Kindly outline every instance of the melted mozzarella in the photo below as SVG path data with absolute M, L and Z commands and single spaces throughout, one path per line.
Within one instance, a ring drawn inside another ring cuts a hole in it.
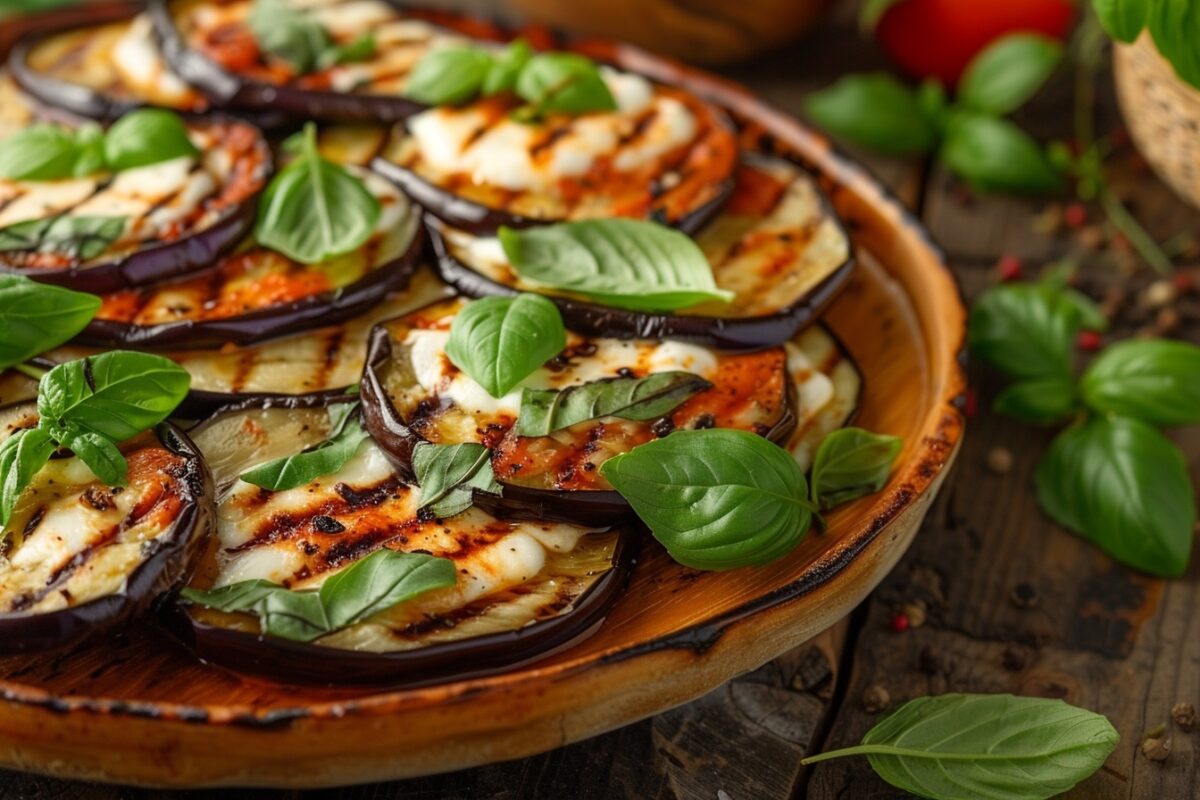
M 193 90 L 180 78 L 169 69 L 154 39 L 152 23 L 148 15 L 143 14 L 136 17 L 112 47 L 111 60 L 114 69 L 119 75 L 123 84 L 132 90 L 139 98 L 170 107 L 184 107 L 192 104 L 196 99 Z

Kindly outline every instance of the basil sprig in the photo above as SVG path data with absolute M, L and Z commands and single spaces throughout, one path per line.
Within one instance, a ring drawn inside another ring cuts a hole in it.
M 528 104 L 514 112 L 517 118 L 530 122 L 550 113 L 582 114 L 590 112 L 616 110 L 616 103 L 595 62 L 582 55 L 563 52 L 535 53 L 524 40 L 516 40 L 498 53 L 481 47 L 468 45 L 432 49 L 415 65 L 408 79 L 406 94 L 417 101 L 431 105 L 457 105 L 468 102 L 481 95 L 487 97 L 512 91 Z
M 1200 56 L 1196 49 L 1196 42 L 1200 40 L 1200 9 L 1185 0 L 1093 0 L 1093 6 L 1105 30 L 1115 39 L 1128 43 L 1135 41 L 1143 30 L 1148 28 L 1159 52 L 1172 66 L 1180 78 L 1195 87 L 1200 89 Z
M 40 379 L 37 403 L 39 419 L 37 427 L 16 432 L 0 446 L 0 524 L 6 525 L 21 494 L 59 446 L 73 450 L 101 481 L 109 485 L 124 485 L 127 465 L 116 445 L 159 424 L 177 407 L 187 393 L 191 376 L 169 358 L 131 351 L 115 351 L 57 365 Z
M 842 757 L 865 754 L 875 772 L 892 786 L 930 800 L 960 800 L 965 797 L 1003 797 L 1012 800 L 1044 800 L 1064 793 L 1099 769 L 1119 742 L 1119 735 L 1105 716 L 1066 704 L 1062 700 L 1007 695 L 951 694 L 913 699 L 872 727 L 859 745 L 804 758 L 801 763 L 807 765 Z
M 502 488 L 495 478 L 491 463 L 491 452 L 481 444 L 465 443 L 449 445 L 422 443 L 413 452 L 413 467 L 420 490 L 420 509 L 429 509 L 438 519 L 447 519 L 473 506 L 475 491 L 496 495 L 502 494 Z
M 898 437 L 877 434 L 858 428 L 850 427 L 831 432 L 821 443 L 814 458 L 811 475 L 811 499 L 820 509 L 828 509 L 865 495 L 877 492 L 886 484 L 903 442 Z
M 507 258 L 519 276 L 540 285 L 579 294 L 610 306 L 641 311 L 671 311 L 709 301 L 729 302 L 735 295 L 716 286 L 711 267 L 699 246 L 685 234 L 654 222 L 629 219 L 596 219 L 552 224 L 525 229 L 499 228 L 499 238 Z
M 301 263 L 316 264 L 352 251 L 363 245 L 376 231 L 382 211 L 378 198 L 370 192 L 362 180 L 341 166 L 323 158 L 317 148 L 316 125 L 307 123 L 300 137 L 290 142 L 296 158 L 272 179 L 260 202 L 256 233 L 257 242 Z
M 1072 346 L 1080 329 L 1095 322 L 1089 303 L 1056 281 L 1035 284 L 1008 284 L 988 290 L 973 306 L 968 335 L 973 352 L 1017 380 L 997 397 L 994 408 L 1022 420 L 1042 424 L 1072 422 L 1053 442 L 1034 473 L 1039 504 L 1052 520 L 1092 541 L 1119 562 L 1161 577 L 1183 574 L 1190 558 L 1197 512 L 1195 495 L 1182 452 L 1154 427 L 1200 423 L 1200 348 L 1181 342 L 1154 340 L 1125 341 L 1108 347 L 1095 358 L 1080 380 L 1076 378 Z
M 478 383 L 493 397 L 501 398 L 546 362 L 560 353 L 566 347 L 566 335 L 560 312 L 552 302 L 538 295 L 523 294 L 512 298 L 495 297 L 476 300 L 466 305 L 453 319 L 445 351 L 451 362 Z
M 284 0 L 254 0 L 247 21 L 251 31 L 261 49 L 291 66 L 296 73 L 301 75 L 343 63 L 368 60 L 376 55 L 377 47 L 374 35 L 368 33 L 347 44 L 337 44 L 328 31 L 310 13 L 294 7 Z
M 100 297 L 34 281 L 23 276 L 11 275 L 0 275 L 0 370 L 7 369 L 67 342 L 84 329 L 101 306 Z
M 45 181 L 85 176 L 105 171 L 118 172 L 187 156 L 195 157 L 200 153 L 188 137 L 186 126 L 178 114 L 162 109 L 141 109 L 125 115 L 104 132 L 94 124 L 85 124 L 74 130 L 46 124 L 30 126 L 0 142 L 0 177 L 12 180 Z
M 240 476 L 243 481 L 273 491 L 284 491 L 304 486 L 319 477 L 337 473 L 353 458 L 362 442 L 369 437 L 358 418 L 359 403 L 344 403 L 331 406 L 328 410 L 330 421 L 330 434 L 326 440 L 297 454 L 269 461 L 250 470 Z
M 54 253 L 76 261 L 88 261 L 100 255 L 123 234 L 128 221 L 127 217 L 107 216 L 78 216 L 65 215 L 39 219 L 33 219 L 15 223 L 0 229 L 0 252 Z
M 516 429 L 517 435 L 529 437 L 544 436 L 582 422 L 608 416 L 638 421 L 652 420 L 668 414 L 693 395 L 712 387 L 707 380 L 688 372 L 668 371 L 637 378 L 617 378 L 603 379 L 559 390 L 544 390 L 524 389 Z
M 212 590 L 185 589 L 180 593 L 183 601 L 227 612 L 252 614 L 258 617 L 261 633 L 293 641 L 308 642 L 363 621 L 377 614 L 432 590 L 453 586 L 458 578 L 453 561 L 424 554 L 399 552 L 384 548 L 377 551 L 326 579 L 318 590 L 291 590 L 265 580 L 244 581 Z

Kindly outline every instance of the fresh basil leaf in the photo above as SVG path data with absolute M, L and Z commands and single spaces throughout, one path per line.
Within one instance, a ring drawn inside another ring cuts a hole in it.
M 1047 377 L 1019 381 L 1007 387 L 996 398 L 993 406 L 996 411 L 1023 422 L 1042 425 L 1060 422 L 1079 410 L 1079 401 L 1073 380 L 1061 377 Z
M 60 364 L 44 375 L 39 385 L 38 410 L 41 417 L 40 425 L 59 441 L 80 430 L 95 432 L 117 442 L 124 441 L 162 422 L 186 396 L 191 376 L 175 362 L 161 356 L 129 351 L 111 351 L 102 354 Z
M 72 177 L 79 154 L 79 149 L 74 136 L 67 130 L 56 125 L 37 124 L 20 131 L 0 141 L 0 178 L 12 180 L 45 181 Z
M 707 301 L 730 301 L 735 294 L 716 286 L 710 265 L 698 245 L 683 233 L 649 221 L 613 218 L 560 223 L 522 229 L 500 228 L 499 237 L 505 253 L 512 266 L 523 278 L 542 285 L 580 294 L 607 305 L 642 311 L 665 311 L 683 308 Z
M 595 62 L 579 54 L 556 52 L 533 55 L 519 72 L 514 87 L 517 95 L 532 105 L 535 114 L 556 113 L 579 114 L 597 111 L 612 111 L 618 107 Z
M 559 390 L 544 390 L 524 389 L 516 428 L 516 435 L 530 437 L 543 436 L 585 421 L 611 416 L 640 421 L 655 419 L 666 415 L 696 393 L 712 388 L 712 384 L 698 376 L 687 372 L 661 372 L 638 378 L 619 378 L 603 379 Z
M 191 141 L 184 123 L 177 113 L 161 109 L 142 109 L 128 113 L 110 127 L 104 137 L 105 160 L 109 169 L 117 172 L 150 165 L 187 156 L 192 157 L 199 155 L 199 151 Z
M 282 586 L 263 580 L 254 580 L 232 584 L 213 590 L 182 589 L 180 596 L 184 601 L 230 613 L 246 613 L 258 616 L 260 631 L 264 634 L 295 641 L 310 642 L 330 632 L 325 610 L 317 591 L 292 591 Z
M 61 439 L 60 444 L 73 451 L 75 455 L 83 461 L 97 478 L 108 486 L 123 486 L 127 484 L 127 462 L 117 446 L 109 439 L 94 432 L 83 430 L 73 430 Z
M 1159 53 L 1171 64 L 1179 78 L 1194 87 L 1200 89 L 1200 35 L 1200 5 L 1192 0 L 1157 0 L 1149 5 L 1148 25 Z
M 451 362 L 468 375 L 494 397 L 501 398 L 546 362 L 560 353 L 566 347 L 566 335 L 560 313 L 552 302 L 538 295 L 523 294 L 513 298 L 494 297 L 476 300 L 466 305 L 453 320 L 445 351 Z
M 1150 0 L 1092 0 L 1092 5 L 1105 31 L 1113 38 L 1126 43 L 1132 43 L 1139 35 L 1144 28 L 1149 14 Z
M 805 765 L 852 755 L 866 755 L 874 771 L 892 786 L 929 800 L 960 800 L 967 797 L 1005 798 L 1009 800 L 1046 800 L 1067 791 L 1100 768 L 1119 741 L 1118 733 L 1104 716 L 1066 704 L 1062 700 L 1007 695 L 951 694 L 913 699 L 872 727 L 859 745 L 802 759 Z
M 297 74 L 303 75 L 312 71 L 318 64 L 321 57 L 332 45 L 329 34 L 322 25 L 307 12 L 293 7 L 284 0 L 254 0 L 247 22 L 260 48 L 266 52 L 290 65 Z
M 975 354 L 1012 377 L 1022 379 L 1055 378 L 1069 379 L 1073 376 L 1074 342 L 1080 327 L 1078 308 L 1051 286 L 1035 284 L 1006 284 L 989 289 L 973 305 L 969 319 L 968 334 L 971 349 Z
M 530 45 L 521 38 L 510 43 L 491 63 L 482 84 L 482 92 L 486 97 L 514 90 L 520 73 L 528 63 L 534 52 Z
M 273 178 L 260 203 L 256 234 L 259 243 L 301 263 L 316 264 L 355 250 L 369 240 L 377 228 L 381 214 L 381 203 L 367 188 L 363 181 L 340 166 L 324 159 L 317 150 L 315 126 L 310 123 L 305 127 L 302 151 L 298 158 Z
M 63 344 L 84 329 L 101 306 L 101 299 L 97 296 L 37 282 L 23 276 L 11 275 L 0 275 L 0 371 Z
M 337 473 L 355 456 L 362 442 L 369 438 L 354 412 L 358 410 L 358 403 L 346 403 L 331 407 L 329 411 L 331 422 L 329 438 L 315 447 L 296 454 L 264 463 L 241 475 L 243 481 L 273 491 L 284 491 L 304 486 L 319 477 Z
M 927 114 L 913 91 L 894 77 L 885 73 L 847 75 L 828 88 L 808 95 L 805 105 L 808 115 L 816 124 L 835 136 L 879 152 L 900 155 L 913 155 L 931 152 L 937 144 L 939 133 L 935 121 Z
M 367 61 L 376 56 L 378 50 L 377 41 L 374 35 L 368 32 L 345 44 L 339 45 L 332 45 L 318 57 L 317 69 L 325 69 L 342 64 Z
M 806 479 L 791 454 L 767 440 L 748 432 L 726 429 L 677 432 L 609 459 L 601 465 L 601 473 L 629 503 L 637 515 L 676 561 L 699 570 L 723 570 L 769 563 L 792 551 L 810 529 L 813 509 L 809 503 Z
M 471 46 L 454 46 L 434 49 L 425 54 L 414 67 L 409 76 L 405 91 L 406 95 L 416 101 L 435 106 L 458 105 L 472 99 L 479 94 L 493 66 L 493 58 L 485 51 Z
M 901 450 L 902 440 L 898 437 L 878 434 L 859 428 L 850 427 L 834 431 L 823 439 L 814 458 L 812 470 L 812 501 L 822 509 L 828 509 L 865 495 L 877 492 L 885 485 L 891 473 L 892 467 Z
M 1062 187 L 1062 176 L 1051 164 L 1040 146 L 1014 123 L 988 115 L 960 112 L 951 116 L 947 124 L 946 135 L 940 152 L 943 162 L 956 174 L 977 190 L 1028 193 L 1045 193 Z
M 88 261 L 98 256 L 124 233 L 128 218 L 101 216 L 58 216 L 19 222 L 0 229 L 0 252 L 32 252 L 57 254 L 76 261 Z
M 457 572 L 453 561 L 425 554 L 399 552 L 384 548 L 377 551 L 325 580 L 319 591 L 331 631 L 347 627 L 429 591 L 456 585 Z
M 22 494 L 32 481 L 34 477 L 46 464 L 57 448 L 47 433 L 40 428 L 18 430 L 0 445 L 0 526 L 6 526 Z
M 1194 493 L 1184 456 L 1174 444 L 1151 426 L 1129 417 L 1093 418 L 1067 429 L 1056 438 L 1035 471 L 1035 482 L 1039 504 L 1054 521 L 1092 541 L 1119 562 L 1155 575 L 1175 578 L 1185 571 L 1190 557 L 1197 513 Z
M 1062 45 L 1056 40 L 1046 36 L 1032 33 L 1016 33 L 997 39 L 974 57 L 967 67 L 958 85 L 958 100 L 965 107 L 992 114 L 1006 115 L 1018 109 L 1038 91 L 1061 62 L 1063 54 Z
M 499 496 L 503 489 L 495 479 L 491 464 L 491 452 L 477 442 L 448 445 L 421 443 L 413 452 L 413 469 L 421 490 L 420 509 L 429 508 L 438 519 L 447 519 L 469 508 L 473 503 L 474 489 Z
M 73 177 L 84 177 L 105 171 L 107 167 L 105 148 L 106 139 L 104 130 L 97 123 L 86 123 L 75 131 L 77 155 L 72 173 Z
M 1082 378 L 1081 387 L 1084 400 L 1089 407 L 1100 412 L 1132 417 L 1155 426 L 1174 426 L 1200 423 L 1200 347 L 1185 342 L 1166 340 L 1130 340 L 1110 345 L 1094 359 Z

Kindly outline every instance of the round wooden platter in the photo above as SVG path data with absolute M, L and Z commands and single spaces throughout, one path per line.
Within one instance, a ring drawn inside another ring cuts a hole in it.
M 315 787 L 395 779 L 522 757 L 601 733 L 691 700 L 809 639 L 846 614 L 868 594 L 907 549 L 951 464 L 963 432 L 964 377 L 962 367 L 965 312 L 953 278 L 922 227 L 868 173 L 833 150 L 825 139 L 727 82 L 625 46 L 592 42 L 575 45 L 591 54 L 695 90 L 730 110 L 751 142 L 791 154 L 817 173 L 860 248 L 860 267 L 851 285 L 831 308 L 826 319 L 847 345 L 867 378 L 857 425 L 903 437 L 904 449 L 886 489 L 832 512 L 826 533 L 810 535 L 793 554 L 767 567 L 703 574 L 676 565 L 655 544 L 645 546 L 627 590 L 596 635 L 557 654 L 495 676 L 405 690 L 316 688 L 250 679 L 199 663 L 164 634 L 147 625 L 63 655 L 0 660 L 0 765 L 72 778 L 173 787 L 236 786 Z

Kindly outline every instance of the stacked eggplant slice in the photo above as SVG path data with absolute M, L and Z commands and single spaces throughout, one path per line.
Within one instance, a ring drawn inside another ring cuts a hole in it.
M 293 682 L 411 684 L 492 673 L 563 649 L 596 631 L 622 591 L 647 531 L 603 471 L 606 462 L 680 431 L 735 429 L 785 449 L 807 471 L 822 440 L 854 417 L 863 383 L 852 358 L 819 317 L 852 276 L 852 243 L 811 173 L 782 154 L 743 151 L 728 113 L 694 93 L 570 52 L 534 47 L 490 23 L 376 0 L 157 0 L 144 9 L 108 12 L 90 25 L 44 29 L 12 50 L 0 97 L 0 294 L 64 288 L 89 296 L 90 319 L 0 375 L 0 467 L 23 463 L 16 442 L 51 437 L 43 468 L 21 476 L 8 517 L 0 566 L 0 618 L 6 654 L 78 646 L 146 614 L 210 663 Z M 114 439 L 127 471 L 108 484 L 43 373 L 76 370 L 82 396 L 100 398 L 122 379 L 92 374 L 112 353 L 162 357 L 191 382 L 169 421 Z

